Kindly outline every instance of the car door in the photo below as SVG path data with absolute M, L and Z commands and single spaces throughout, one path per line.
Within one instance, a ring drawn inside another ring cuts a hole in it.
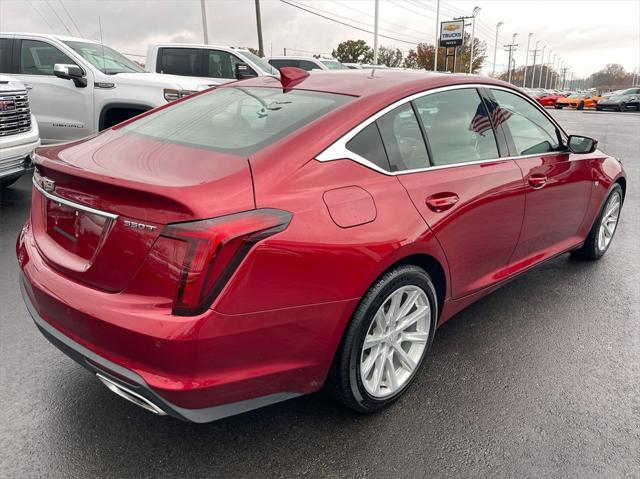
M 593 181 L 586 155 L 570 154 L 563 145 L 564 140 L 561 132 L 554 122 L 538 107 L 524 97 L 509 91 L 491 88 L 489 94 L 504 113 L 501 117 L 501 125 L 504 129 L 511 154 L 522 171 L 526 198 L 526 206 L 523 225 L 518 244 L 510 261 L 510 272 L 514 272 L 561 252 L 583 240 L 578 234 L 584 220 L 591 194 Z
M 505 149 L 504 139 L 494 132 L 485 104 L 476 88 L 451 88 L 425 95 L 402 107 L 394 119 L 389 114 L 378 121 L 389 157 L 398 179 L 407 190 L 415 206 L 434 233 L 446 255 L 450 270 L 452 297 L 458 298 L 482 289 L 501 279 L 518 240 L 524 212 L 523 178 L 520 170 L 513 160 L 501 157 L 500 148 Z M 426 136 L 429 155 L 421 143 Z
M 252 68 L 236 56 L 228 52 L 221 50 L 207 49 L 205 54 L 204 67 L 205 76 L 216 80 L 216 83 L 225 83 L 236 80 L 235 73 L 235 68 L 237 64 L 242 64 L 247 65 L 248 73 L 258 76 L 254 69 Z
M 43 143 L 49 143 L 79 139 L 88 136 L 94 132 L 93 96 L 93 77 L 91 72 L 84 68 L 88 84 L 84 87 L 76 86 L 73 81 L 59 78 L 52 73 L 55 63 L 77 65 L 77 63 L 53 44 L 43 40 L 36 40 L 16 37 L 13 50 L 14 75 L 24 83 L 28 91 L 32 111 L 37 120 Z

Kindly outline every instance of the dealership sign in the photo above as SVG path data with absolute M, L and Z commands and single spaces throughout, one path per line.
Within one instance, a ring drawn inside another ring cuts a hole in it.
M 441 22 L 440 39 L 440 47 L 453 47 L 462 45 L 464 36 L 464 20 L 457 20 L 453 21 Z

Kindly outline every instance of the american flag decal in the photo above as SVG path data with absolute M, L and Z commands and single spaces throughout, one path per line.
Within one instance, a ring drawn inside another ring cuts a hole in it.
M 511 111 L 502 108 L 492 101 L 488 101 L 489 109 L 491 113 L 489 114 L 483 102 L 479 103 L 475 116 L 472 118 L 469 130 L 473 131 L 483 136 L 485 132 L 491 129 L 492 125 L 497 126 L 507 121 L 513 114 Z

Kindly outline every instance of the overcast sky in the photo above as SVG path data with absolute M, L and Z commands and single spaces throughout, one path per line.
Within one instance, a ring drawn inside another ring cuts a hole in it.
M 640 0 L 536 0 L 450 0 L 441 2 L 441 21 L 470 11 L 476 6 L 481 7 L 475 34 L 487 42 L 489 55 L 486 67 L 490 71 L 495 40 L 495 26 L 498 21 L 503 21 L 498 44 L 497 71 L 506 69 L 507 57 L 502 45 L 510 42 L 513 33 L 518 33 L 516 59 L 517 66 L 524 64 L 528 33 L 533 32 L 531 50 L 539 39 L 539 48 L 546 44 L 545 62 L 549 48 L 567 62 L 578 76 L 585 76 L 609 63 L 622 63 L 627 70 L 637 69 L 640 62 Z M 84 37 L 99 39 L 98 15 L 101 19 L 104 43 L 128 54 L 146 55 L 147 45 L 163 42 L 203 42 L 200 0 L 0 0 L 0 30 L 8 31 L 52 32 L 80 36 L 74 22 Z M 281 55 L 285 47 L 290 54 L 312 52 L 329 54 L 340 41 L 361 38 L 373 45 L 373 35 L 317 16 L 277 0 L 261 0 L 265 54 Z M 436 0 L 380 0 L 380 33 L 395 39 L 381 38 L 379 43 L 407 51 L 420 41 L 434 42 Z M 257 47 L 254 0 L 206 0 L 209 42 L 214 44 Z M 321 14 L 368 31 L 373 31 L 374 0 L 286 0 Z

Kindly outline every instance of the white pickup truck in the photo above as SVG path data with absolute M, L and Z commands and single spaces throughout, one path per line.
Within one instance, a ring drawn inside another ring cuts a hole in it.
M 20 81 L 4 75 L 0 75 L 0 190 L 15 182 L 19 177 L 32 169 L 31 155 L 35 148 L 40 145 L 38 125 L 30 111 L 29 101 L 26 89 Z
M 279 75 L 278 71 L 261 58 L 245 48 L 241 48 L 203 44 L 174 44 L 153 45 L 149 47 L 145 66 L 148 72 L 178 75 L 184 77 L 188 77 L 192 81 L 201 81 L 209 85 L 215 85 L 256 76 Z
M 98 42 L 79 38 L 42 34 L 20 33 L 0 33 L 0 72 L 21 80 L 28 90 L 32 111 L 38 122 L 41 139 L 44 144 L 78 139 L 91 135 L 143 112 L 195 91 L 206 88 L 207 84 L 199 79 L 194 80 L 179 76 L 148 73 L 142 67 L 111 48 Z

